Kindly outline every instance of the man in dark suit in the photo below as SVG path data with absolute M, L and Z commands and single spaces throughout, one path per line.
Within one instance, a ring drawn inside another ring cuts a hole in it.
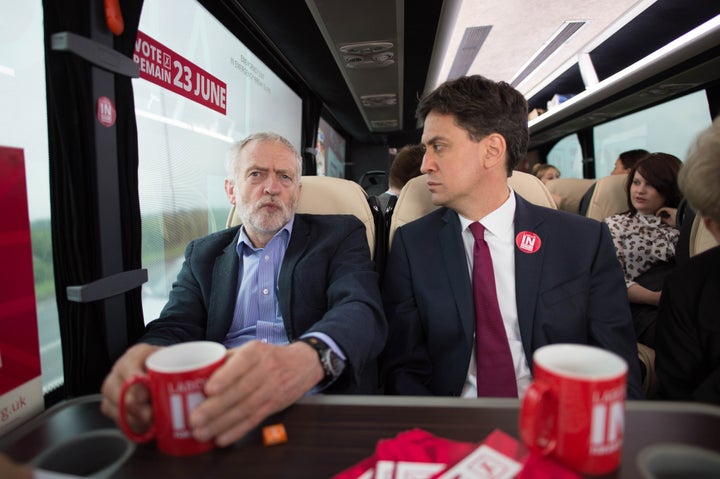
M 148 324 L 146 334 L 117 361 L 103 386 L 102 411 L 117 421 L 119 391 L 124 380 L 144 371 L 145 358 L 160 347 L 192 340 L 209 340 L 223 343 L 230 349 L 225 364 L 213 374 L 204 387 L 207 399 L 194 410 L 190 418 L 194 436 L 199 440 L 213 439 L 221 446 L 237 440 L 271 414 L 284 408 L 312 390 L 371 393 L 377 386 L 376 359 L 386 340 L 387 328 L 363 224 L 352 215 L 315 215 L 295 214 L 301 188 L 301 158 L 290 142 L 276 134 L 253 134 L 232 148 L 225 190 L 243 224 L 190 242 L 186 250 L 184 263 L 160 317 Z M 128 394 L 127 407 L 132 425 L 140 430 L 148 424 L 151 413 L 147 391 L 141 387 Z
M 522 395 L 532 379 L 532 354 L 539 346 L 555 343 L 576 343 L 593 345 L 615 352 L 628 363 L 628 398 L 642 398 L 639 362 L 624 281 L 607 226 L 596 221 L 530 204 L 511 190 L 506 181 L 525 154 L 528 142 L 527 105 L 521 94 L 504 82 L 496 83 L 477 75 L 449 81 L 421 100 L 416 114 L 424 123 L 422 142 L 426 149 L 422 166 L 434 204 L 444 207 L 398 229 L 394 237 L 382 288 L 390 332 L 381 362 L 385 391 L 392 394 L 417 395 L 478 396 L 478 386 L 485 388 L 484 375 L 477 372 L 476 359 L 488 351 L 476 345 L 477 333 L 471 272 L 473 268 L 475 240 L 469 226 L 478 221 L 484 228 L 484 239 L 489 248 L 495 282 L 496 302 L 511 363 L 509 373 L 515 372 L 513 393 L 500 395 Z

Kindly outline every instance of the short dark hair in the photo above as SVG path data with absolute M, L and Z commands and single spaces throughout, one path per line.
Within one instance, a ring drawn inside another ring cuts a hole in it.
M 416 117 L 423 122 L 431 110 L 444 115 L 453 115 L 457 125 L 467 131 L 471 140 L 478 142 L 492 133 L 497 133 L 503 136 L 507 145 L 507 175 L 511 176 L 513 171 L 526 154 L 529 141 L 528 124 L 528 106 L 524 96 L 506 82 L 495 82 L 480 75 L 473 75 L 447 81 L 421 99 L 416 111 Z
M 395 188 L 400 189 L 411 179 L 421 174 L 420 170 L 424 154 L 424 147 L 421 145 L 406 145 L 399 150 L 392 162 L 389 173 L 389 185 Z
M 633 205 L 631 199 L 630 189 L 636 172 L 639 172 L 646 181 L 661 195 L 665 198 L 665 206 L 673 208 L 677 208 L 682 198 L 677 179 L 682 163 L 680 159 L 670 154 L 658 152 L 650 154 L 646 157 L 637 162 L 628 175 L 626 183 L 626 192 L 630 215 L 635 215 L 638 211 Z
M 644 158 L 650 154 L 647 150 L 641 149 L 633 149 L 620 153 L 618 157 L 620 161 L 624 168 L 628 170 L 632 169 L 638 161 Z

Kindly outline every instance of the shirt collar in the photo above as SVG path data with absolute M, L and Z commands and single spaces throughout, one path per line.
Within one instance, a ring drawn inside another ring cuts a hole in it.
M 512 235 L 512 231 L 516 205 L 516 201 L 514 191 L 510 186 L 508 186 L 510 193 L 506 201 L 499 207 L 484 217 L 477 220 L 482 224 L 485 229 L 495 236 L 501 237 L 504 233 Z M 463 232 L 471 223 L 476 222 L 458 214 Z

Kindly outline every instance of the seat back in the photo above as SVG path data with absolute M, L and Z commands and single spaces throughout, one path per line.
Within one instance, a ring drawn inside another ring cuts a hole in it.
M 701 215 L 696 214 L 691 227 L 689 246 L 689 253 L 691 257 L 703 252 L 718 245 L 718 243 L 704 224 Z
M 368 196 L 377 196 L 388 190 L 388 176 L 386 171 L 380 170 L 372 170 L 364 173 L 359 180 L 360 187 L 365 191 Z
M 513 189 L 517 193 L 526 200 L 534 204 L 554 209 L 557 209 L 555 202 L 545 184 L 534 175 L 518 171 L 514 171 L 511 177 L 508 178 L 508 183 Z
M 629 209 L 625 187 L 627 180 L 627 174 L 613 175 L 598 179 L 587 209 L 586 216 L 601 221 L 614 214 L 624 212 Z
M 395 230 L 399 227 L 423 216 L 433 211 L 439 207 L 432 203 L 431 195 L 427 186 L 427 175 L 421 175 L 410 180 L 402 189 L 392 214 L 388 237 L 388 252 L 392 242 Z M 516 170 L 508 180 L 508 184 L 523 198 L 535 204 L 555 209 L 556 205 L 550 193 L 542 182 L 533 175 Z
M 370 207 L 366 193 L 359 184 L 349 180 L 332 177 L 320 176 L 302 176 L 302 190 L 297 210 L 298 213 L 322 214 L 354 214 L 365 226 L 371 258 L 375 260 L 376 230 L 375 223 L 376 219 Z M 228 216 L 226 225 L 229 227 L 241 224 L 241 220 L 235 214 L 235 207 L 233 206 Z
M 580 202 L 583 196 L 595 182 L 595 179 L 573 178 L 557 178 L 546 183 L 546 187 L 551 194 L 557 195 L 563 198 L 561 205 L 558 205 L 559 209 L 574 213 L 579 213 Z

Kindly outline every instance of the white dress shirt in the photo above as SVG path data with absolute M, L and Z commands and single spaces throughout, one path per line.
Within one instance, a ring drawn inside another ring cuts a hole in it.
M 532 379 L 530 369 L 523 349 L 519 326 L 516 302 L 514 250 L 515 246 L 514 229 L 514 216 L 516 205 L 514 192 L 511 188 L 509 198 L 496 210 L 478 220 L 485 228 L 485 238 L 491 254 L 498 301 L 514 365 L 519 397 L 522 398 Z M 471 220 L 459 215 L 469 274 L 472 281 L 474 238 L 468 226 L 477 220 Z M 461 396 L 466 397 L 477 397 L 477 377 L 476 352 L 473 348 L 465 384 Z

